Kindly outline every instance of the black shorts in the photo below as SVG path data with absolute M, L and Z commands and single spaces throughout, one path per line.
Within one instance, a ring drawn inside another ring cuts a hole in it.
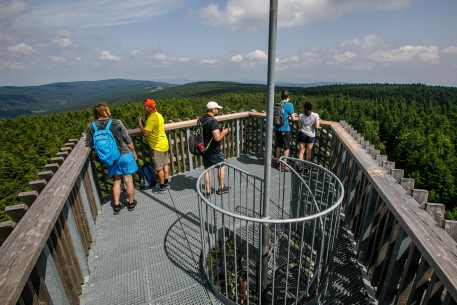
M 309 143 L 307 144 L 315 143 L 315 137 L 311 137 L 307 135 L 302 132 L 299 132 L 298 138 L 298 142 L 303 143 Z
M 285 150 L 289 150 L 290 148 L 291 136 L 290 132 L 279 131 L 275 131 L 275 140 L 276 138 L 275 148 L 280 147 Z

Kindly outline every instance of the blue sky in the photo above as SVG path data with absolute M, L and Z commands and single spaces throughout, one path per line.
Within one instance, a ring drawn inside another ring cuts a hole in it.
M 269 0 L 133 0 L 125 1 L 103 0 L 0 0 L 0 86 L 13 85 L 17 86 L 46 84 L 57 82 L 119 78 L 173 82 L 183 82 L 207 80 L 251 82 L 266 82 L 267 72 Z M 457 0 L 279 0 L 276 71 L 276 81 L 301 83 L 326 82 L 383 83 L 423 83 L 433 85 L 457 86 Z

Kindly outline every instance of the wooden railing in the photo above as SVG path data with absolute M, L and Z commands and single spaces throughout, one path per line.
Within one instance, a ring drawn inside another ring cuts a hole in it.
M 353 233 L 360 261 L 365 267 L 376 292 L 380 304 L 455 304 L 457 299 L 457 244 L 424 209 L 426 200 L 422 192 L 413 188 L 410 180 L 403 178 L 400 171 L 349 126 L 333 122 L 322 122 L 312 159 L 336 174 L 344 184 L 346 197 L 343 203 L 345 221 Z M 84 278 L 89 276 L 87 258 L 91 244 L 96 235 L 95 221 L 100 207 L 100 197 L 110 193 L 111 186 L 106 176 L 106 170 L 96 159 L 82 139 L 69 144 L 40 177 L 43 179 L 32 182 L 35 192 L 20 193 L 25 206 L 8 212 L 14 217 L 12 222 L 0 229 L 0 238 L 4 239 L 9 234 L 0 249 L 0 304 L 22 304 L 57 303 L 78 304 Z M 221 124 L 231 128 L 231 134 L 223 140 L 222 146 L 226 158 L 247 154 L 264 157 L 265 151 L 265 113 L 243 112 L 217 116 Z M 171 123 L 165 125 L 170 144 L 171 174 L 184 173 L 202 165 L 201 159 L 188 153 L 186 139 L 191 127 L 195 125 L 196 119 Z M 149 162 L 149 147 L 137 129 L 129 131 L 139 154 L 139 163 Z M 294 132 L 291 156 L 297 157 L 297 139 Z

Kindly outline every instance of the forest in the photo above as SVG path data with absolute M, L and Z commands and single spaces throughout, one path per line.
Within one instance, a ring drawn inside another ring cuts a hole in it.
M 312 100 L 321 119 L 335 121 L 345 120 L 362 134 L 384 154 L 388 154 L 388 159 L 396 162 L 396 167 L 405 170 L 405 177 L 415 178 L 415 188 L 429 190 L 429 202 L 446 204 L 446 219 L 457 219 L 457 154 L 456 150 L 457 134 L 457 88 L 433 86 L 418 84 L 399 85 L 389 84 L 359 84 L 357 85 L 334 85 L 314 87 L 289 87 L 296 112 L 303 112 L 303 101 Z M 40 115 L 25 115 L 12 119 L 0 119 L 0 204 L 0 221 L 9 220 L 4 211 L 5 206 L 20 203 L 16 195 L 20 192 L 31 190 L 28 181 L 39 179 L 37 175 L 68 140 L 74 138 L 79 139 L 91 119 L 91 108 L 81 110 Z M 223 113 L 255 109 L 260 112 L 266 109 L 266 85 L 251 85 L 232 83 L 204 82 L 173 87 L 162 91 L 157 96 L 153 93 L 121 97 L 115 100 L 110 100 L 112 117 L 121 119 L 129 130 L 137 127 L 136 117 L 142 114 L 142 101 L 146 98 L 154 98 L 158 105 L 158 110 L 164 117 L 167 122 L 195 118 L 204 113 L 204 105 L 211 99 L 224 106 Z M 276 87 L 276 100 L 279 100 L 282 87 Z

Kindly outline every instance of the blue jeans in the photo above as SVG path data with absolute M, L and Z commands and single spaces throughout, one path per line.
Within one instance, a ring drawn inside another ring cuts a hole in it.
M 220 152 L 213 154 L 206 154 L 202 156 L 203 160 L 203 164 L 205 168 L 206 169 L 216 164 L 220 163 L 224 161 L 224 155 L 221 150 Z

